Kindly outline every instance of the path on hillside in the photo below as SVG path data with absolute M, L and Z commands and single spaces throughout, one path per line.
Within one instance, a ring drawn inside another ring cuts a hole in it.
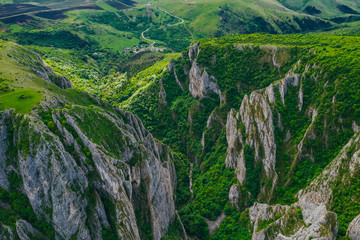
M 184 19 L 181 18 L 170 13 L 164 9 L 157 6 L 150 4 L 159 10 L 167 14 L 168 15 L 177 19 L 181 21 L 179 23 L 167 25 L 168 26 L 176 26 L 184 23 L 185 22 Z
M 142 38 L 146 40 L 147 41 L 148 41 L 152 42 L 149 47 L 150 48 L 152 48 L 154 46 L 155 42 L 155 41 L 145 37 L 144 34 L 150 30 L 150 28 L 147 29 L 141 33 Z
M 181 21 L 179 23 L 167 25 L 168 26 L 176 26 L 182 24 L 184 24 L 185 29 L 187 30 L 192 37 L 192 38 L 194 37 L 192 33 L 187 27 L 185 23 L 184 19 L 181 18 L 175 15 L 170 13 L 164 9 L 157 6 L 153 5 L 150 2 L 150 6 L 151 5 L 158 9 L 159 10 L 167 14 L 172 17 L 176 18 L 177 19 Z
M 147 4 L 143 4 L 146 6 L 153 7 L 163 12 L 168 15 L 177 19 L 181 21 L 180 22 L 173 24 L 169 24 L 164 26 L 175 26 L 179 25 L 184 24 L 185 29 L 189 32 L 192 38 L 193 38 L 193 35 L 191 31 L 186 27 L 184 19 L 181 18 L 170 13 L 166 10 L 157 6 L 152 4 L 153 3 L 149 3 Z M 154 44 L 157 42 L 151 39 L 147 38 L 143 35 L 151 29 L 149 28 L 147 29 L 141 33 L 141 36 L 144 40 L 152 42 L 147 49 L 152 50 L 150 49 L 155 49 L 154 46 Z

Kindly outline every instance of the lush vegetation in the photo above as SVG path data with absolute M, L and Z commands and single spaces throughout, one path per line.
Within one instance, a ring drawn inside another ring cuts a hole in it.
M 216 111 L 220 116 L 219 121 L 226 122 L 226 115 L 231 107 L 239 108 L 243 96 L 253 91 L 267 86 L 272 82 L 282 78 L 299 59 L 301 63 L 294 72 L 304 74 L 302 81 L 303 102 L 300 111 L 298 98 L 299 86 L 290 88 L 285 96 L 285 105 L 280 100 L 280 92 L 275 91 L 277 101 L 272 110 L 281 115 L 282 129 L 275 123 L 279 120 L 274 117 L 276 141 L 278 147 L 276 169 L 280 173 L 279 184 L 271 202 L 275 203 L 290 204 L 296 201 L 294 195 L 312 181 L 336 155 L 353 134 L 350 123 L 359 119 L 357 108 L 359 92 L 356 75 L 359 70 L 355 63 L 355 59 L 359 59 L 357 48 L 358 38 L 346 37 L 333 37 L 314 35 L 279 36 L 259 34 L 235 36 L 200 41 L 200 53 L 197 59 L 198 64 L 206 67 L 206 71 L 217 78 L 220 89 L 226 96 L 226 102 L 219 107 L 219 100 L 216 95 L 206 99 L 194 99 L 186 88 L 183 92 L 175 80 L 174 75 L 166 71 L 151 79 L 145 87 L 136 87 L 135 94 L 120 105 L 126 109 L 137 113 L 152 132 L 160 139 L 185 155 L 194 162 L 193 175 L 193 198 L 189 198 L 189 193 L 183 186 L 177 193 L 179 199 L 189 199 L 188 205 L 181 202 L 180 215 L 189 234 L 204 239 L 208 238 L 201 227 L 207 228 L 203 219 L 215 220 L 228 207 L 227 193 L 231 185 L 236 182 L 233 170 L 225 169 L 226 143 L 224 125 L 217 125 L 216 129 L 206 129 L 206 122 L 211 112 Z M 260 186 L 268 183 L 261 178 L 263 166 L 254 164 L 254 151 L 246 145 L 245 150 L 248 182 L 245 187 L 253 196 L 251 202 L 256 201 Z M 188 57 L 176 59 L 175 64 L 177 76 L 182 86 L 187 86 L 189 79 L 185 72 L 191 68 Z M 278 45 L 276 62 L 280 64 L 279 70 L 273 65 L 272 56 L 275 47 L 258 48 L 257 45 Z M 314 154 L 310 157 L 297 156 L 297 145 L 302 141 L 305 150 Z M 158 97 L 160 79 L 166 94 L 166 107 L 160 103 Z M 304 138 L 310 125 L 316 136 L 322 136 L 325 132 L 329 138 Z M 318 109 L 316 118 L 312 122 L 312 116 L 307 111 L 313 108 Z M 205 152 L 201 143 L 203 131 L 205 135 Z M 331 107 L 334 94 L 336 99 L 336 107 Z M 225 225 L 221 225 L 217 233 L 226 230 Z M 332 122 L 325 129 L 323 121 Z M 291 134 L 289 139 L 285 141 L 288 130 Z M 244 207 L 250 202 L 243 201 Z M 187 49 L 182 54 L 187 57 Z M 352 86 L 350 91 L 345 85 Z M 226 222 L 235 222 L 227 218 Z M 338 116 L 334 118 L 332 111 Z M 338 117 L 344 119 L 340 123 Z M 161 118 L 161 126 L 157 120 Z M 183 173 L 189 170 L 185 167 Z M 339 130 L 338 125 L 344 126 Z M 317 81 L 313 76 L 317 74 Z M 315 66 L 310 68 L 305 66 Z

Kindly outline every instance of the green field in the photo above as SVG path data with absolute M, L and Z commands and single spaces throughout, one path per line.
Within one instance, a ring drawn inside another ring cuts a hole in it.
M 27 89 L 25 90 L 17 90 L 17 91 L 1 95 L 0 96 L 0 110 L 10 109 L 14 108 L 15 109 L 17 113 L 26 114 L 30 112 L 33 108 L 41 102 L 42 96 L 41 92 L 40 91 L 36 91 L 32 89 Z
M 7 4 L 13 4 L 13 0 L 0 0 L 0 5 Z
M 116 12 L 118 10 L 113 7 L 109 5 L 104 2 L 99 1 L 95 3 L 96 5 L 100 7 L 104 10 L 112 12 Z

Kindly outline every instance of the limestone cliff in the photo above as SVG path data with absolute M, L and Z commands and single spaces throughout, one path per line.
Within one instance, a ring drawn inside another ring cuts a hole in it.
M 23 74 L 35 74 L 28 81 L 42 91 L 43 97 L 41 103 L 33 107 L 30 113 L 24 114 L 17 113 L 17 109 L 11 109 L 0 112 L 0 185 L 2 193 L 0 204 L 0 210 L 11 213 L 18 211 L 10 201 L 5 192 L 22 196 L 23 201 L 28 200 L 35 215 L 23 214 L 24 218 L 16 221 L 9 220 L 10 226 L 1 223 L 0 232 L 1 239 L 32 239 L 37 236 L 44 236 L 46 230 L 55 235 L 46 237 L 57 239 L 143 239 L 149 237 L 160 240 L 167 232 L 176 215 L 174 196 L 177 183 L 174 162 L 174 155 L 169 148 L 153 138 L 152 134 L 146 130 L 140 119 L 136 115 L 115 108 L 83 92 L 62 90 L 73 86 L 66 79 L 58 76 L 43 64 L 40 57 L 32 52 L 15 47 L 11 56 L 23 60 L 19 66 L 24 68 Z

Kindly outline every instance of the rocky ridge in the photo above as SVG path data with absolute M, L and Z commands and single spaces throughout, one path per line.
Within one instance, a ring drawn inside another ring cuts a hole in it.
M 315 132 L 314 127 L 315 122 L 319 122 L 318 111 L 312 104 L 304 105 L 304 85 L 304 81 L 307 77 L 316 82 L 318 77 L 325 74 L 316 64 L 304 66 L 300 59 L 285 76 L 284 78 L 271 84 L 265 88 L 253 91 L 249 94 L 244 96 L 239 110 L 231 109 L 228 113 L 225 126 L 228 148 L 225 162 L 227 167 L 234 169 L 238 182 L 231 187 L 229 193 L 229 200 L 232 206 L 239 209 L 239 204 L 248 204 L 251 197 L 255 197 L 259 201 L 270 203 L 274 197 L 275 190 L 278 185 L 279 177 L 276 169 L 278 148 L 284 145 L 277 146 L 276 135 L 279 130 L 286 133 L 283 138 L 284 144 L 292 144 L 291 148 L 295 149 L 287 175 L 291 174 L 296 164 L 304 159 L 314 160 L 314 153 L 308 142 L 319 138 Z M 261 204 L 256 203 L 250 209 L 250 218 L 253 228 L 253 239 L 336 239 L 338 230 L 337 216 L 332 210 L 332 191 L 335 182 L 341 178 L 340 166 L 344 166 L 340 155 L 306 188 L 297 194 L 298 201 L 289 206 Z M 211 93 L 216 93 L 223 102 L 222 94 L 215 77 L 208 74 L 205 67 L 198 64 L 195 60 L 201 51 L 201 47 L 198 43 L 189 48 L 189 56 L 191 67 L 189 74 L 189 91 L 194 98 L 204 98 L 209 97 Z M 304 113 L 309 120 L 302 138 L 294 143 L 291 131 L 283 126 L 281 112 L 279 108 L 279 104 L 286 107 L 289 97 L 287 92 L 291 92 L 291 98 L 295 98 L 297 110 Z M 250 192 L 244 192 L 241 188 L 247 185 L 247 168 L 244 150 L 246 146 L 254 150 L 254 162 L 261 167 L 260 195 L 252 196 Z M 284 48 L 268 47 L 260 47 L 261 50 L 270 51 L 273 56 L 268 60 L 277 68 L 281 67 L 276 58 L 277 52 L 285 52 Z M 207 122 L 207 129 L 211 129 L 213 125 L 218 127 L 222 120 L 215 110 L 210 115 Z M 358 161 L 357 152 L 355 152 L 349 165 L 350 169 L 350 175 L 357 172 Z M 357 239 L 356 227 L 358 220 L 354 219 L 348 230 L 348 235 L 353 239 Z M 358 141 L 356 135 L 344 148 L 341 152 L 346 152 L 351 144 Z M 204 132 L 202 138 L 202 145 L 204 150 L 207 141 Z M 240 51 L 253 46 L 241 45 L 236 47 Z M 309 68 L 317 70 L 317 74 L 307 75 Z M 352 125 L 355 133 L 357 128 Z
M 136 115 L 112 107 L 85 93 L 79 93 L 80 105 L 72 98 L 45 90 L 44 98 L 40 105 L 34 108 L 30 114 L 18 114 L 13 109 L 0 112 L 0 188 L 21 193 L 27 197 L 38 220 L 48 223 L 54 233 L 54 239 L 102 239 L 112 234 L 112 238 L 131 239 L 142 239 L 149 231 L 153 239 L 159 239 L 167 233 L 168 227 L 176 217 L 174 194 L 177 184 L 175 168 L 173 161 L 175 156 L 168 147 L 155 140 Z M 66 78 L 59 77 L 49 68 L 44 65 L 39 56 L 30 51 L 19 51 L 14 48 L 13 57 L 24 59 L 21 63 L 29 71 L 33 71 L 45 81 L 53 83 L 64 89 L 73 87 Z M 21 239 L 29 239 L 41 233 L 41 229 L 37 229 L 24 219 L 19 219 L 13 227 L 2 224 L 0 234 L 2 239 L 14 239 L 16 235 Z M 16 187 L 10 177 L 15 175 L 22 182 Z M 1 203 L 0 208 L 10 208 L 5 203 Z M 26 64 L 29 60 L 32 64 Z

